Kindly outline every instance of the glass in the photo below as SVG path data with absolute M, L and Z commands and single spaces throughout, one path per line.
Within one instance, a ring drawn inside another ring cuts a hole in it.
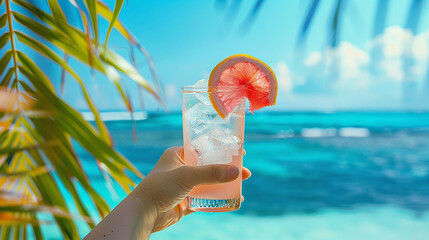
M 209 95 L 214 94 L 222 95 L 222 93 L 233 91 L 240 91 L 240 87 L 218 87 L 208 88 L 182 87 L 182 106 L 184 149 L 184 159 L 187 165 L 194 166 L 199 166 L 211 164 L 227 164 L 236 166 L 240 169 L 239 177 L 235 180 L 228 183 L 208 185 L 201 185 L 194 188 L 187 198 L 187 203 L 189 208 L 195 211 L 208 212 L 220 212 L 233 211 L 239 209 L 241 204 L 242 162 L 243 150 L 245 112 L 245 100 L 241 101 L 234 111 L 223 119 L 218 114 L 212 105 Z

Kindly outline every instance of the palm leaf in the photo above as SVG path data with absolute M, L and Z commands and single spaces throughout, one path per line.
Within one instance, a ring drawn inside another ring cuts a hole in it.
M 84 120 L 80 114 L 50 92 L 44 85 L 37 82 L 35 76 L 21 68 L 20 67 L 21 72 L 30 79 L 37 90 L 42 93 L 40 100 L 44 102 L 53 102 L 57 103 L 58 110 L 61 114 L 53 114 L 57 116 L 56 120 L 62 127 L 64 129 L 96 158 L 102 161 L 113 171 L 118 172 L 121 167 L 125 167 L 126 168 L 138 176 L 143 177 L 140 172 L 125 159 L 114 151 L 103 141 L 95 135 L 91 129 L 91 126 Z M 110 159 L 116 160 L 111 163 Z M 42 132 L 48 129 L 41 129 Z
M 44 174 L 44 175 L 33 177 L 32 180 L 38 188 L 42 197 L 44 202 L 51 205 L 58 206 L 64 209 L 67 209 L 67 207 L 58 186 L 54 180 L 53 176 L 50 174 Z M 37 164 L 42 166 L 43 160 L 38 150 L 32 150 L 27 152 Z M 31 136 L 35 138 L 37 142 L 41 142 L 42 140 L 36 131 L 25 119 L 23 123 L 29 131 Z M 63 232 L 67 232 L 66 224 L 75 225 L 68 220 L 63 219 L 56 217 L 55 219 L 58 224 Z M 84 216 L 87 217 L 89 216 L 85 208 L 82 211 L 81 206 L 82 204 L 80 198 L 76 202 L 74 191 L 70 191 L 70 192 L 78 207 L 79 212 Z M 25 139 L 28 141 L 34 141 L 28 135 Z M 89 225 L 92 226 L 92 222 L 88 222 Z M 68 186 L 67 182 L 63 183 Z
M 98 42 L 98 18 L 97 14 L 98 12 L 97 5 L 97 1 L 95 0 L 85 0 L 84 2 L 86 5 L 90 14 L 90 16 L 94 33 L 95 42 Z
M 73 38 L 69 36 L 65 36 L 66 32 L 62 32 L 59 35 L 58 32 L 41 24 L 34 20 L 18 12 L 14 12 L 13 15 L 17 22 L 21 24 L 56 46 L 64 51 L 68 54 L 83 62 L 84 63 L 89 65 L 89 60 L 88 53 L 85 48 L 79 47 L 77 46 L 85 46 L 86 44 L 84 32 L 81 36 L 74 31 Z M 47 24 L 51 24 L 58 28 L 60 28 L 54 21 L 52 17 L 42 11 L 38 11 L 42 16 L 41 20 L 45 20 Z M 102 71 L 101 65 L 98 61 L 94 61 L 93 67 L 98 70 Z M 62 31 L 76 30 L 69 26 L 67 30 L 60 30 Z
M 66 72 L 65 68 L 62 68 L 61 76 L 60 91 L 61 95 L 63 95 L 65 90 L 65 84 L 66 76 Z M 68 64 L 68 55 L 66 54 L 64 54 L 64 58 L 63 59 L 66 64 Z
M 114 26 L 115 22 L 116 22 L 119 15 L 119 13 L 123 5 L 124 1 L 125 0 L 116 0 L 115 6 L 112 17 L 109 22 L 110 22 L 107 32 L 105 40 L 104 50 L 106 51 L 107 49 L 108 40 L 111 32 Z
M 33 233 L 36 240 L 42 240 L 43 238 L 41 230 L 39 226 L 39 222 L 37 218 L 35 218 L 35 214 L 33 213 L 29 213 L 29 216 L 36 219 L 36 224 L 32 224 Z
M 86 217 L 90 217 L 89 213 L 80 199 L 74 187 L 70 187 L 69 181 L 66 181 L 65 184 L 66 185 L 76 204 L 79 211 L 82 215 Z M 23 124 L 26 128 L 30 130 L 31 134 L 36 138 L 39 143 L 41 140 L 38 136 L 35 130 L 30 126 L 28 122 L 24 120 Z M 43 161 L 38 151 L 34 150 L 28 152 L 33 156 L 33 157 L 39 163 L 44 162 Z M 52 179 L 53 178 L 47 178 L 45 177 L 44 179 L 40 179 L 41 182 L 45 182 L 47 181 L 51 183 L 51 184 L 55 184 Z M 90 227 L 93 227 L 93 222 L 89 221 L 88 223 Z M 26 138 L 27 141 L 32 142 L 33 140 L 29 137 Z
M 113 13 L 106 4 L 101 1 L 97 0 L 96 5 L 98 10 L 98 14 L 99 14 L 104 18 L 109 21 L 110 20 L 113 18 Z M 125 27 L 120 20 L 117 19 L 113 24 L 113 27 L 127 39 L 128 39 L 130 42 L 133 38 L 130 33 Z
M 118 54 L 112 51 L 107 50 L 105 53 L 100 53 L 100 58 L 106 62 L 107 63 L 111 65 L 121 72 L 125 74 L 130 78 L 135 81 L 142 86 L 150 93 L 159 101 L 161 101 L 160 97 L 159 96 L 156 91 L 152 88 L 146 79 L 141 75 L 139 73 L 131 64 Z
M 63 11 L 59 4 L 56 0 L 48 0 L 48 3 L 55 20 L 57 22 L 62 25 L 68 24 L 67 23 L 67 21 Z
M 43 167 L 39 167 L 34 169 L 31 169 L 23 171 L 17 171 L 10 173 L 1 173 L 0 171 L 0 177 L 9 177 L 7 178 L 14 177 L 26 177 L 31 176 L 29 177 L 40 175 L 50 171 L 50 170 L 48 167 L 44 166 Z
M 17 51 L 17 54 L 20 59 L 19 60 L 21 64 L 25 65 L 27 69 L 29 69 L 33 72 L 39 77 L 39 81 L 41 81 L 47 88 L 50 92 L 54 92 L 54 88 L 52 84 L 48 78 L 38 66 L 21 52 Z
M 93 74 L 94 75 L 93 65 L 94 59 L 95 57 L 93 53 L 93 49 L 91 41 L 90 30 L 88 19 L 85 13 L 81 10 L 77 4 L 75 6 L 77 7 L 81 14 L 80 14 L 81 16 L 85 31 L 85 35 L 86 45 L 88 53 L 88 62 L 90 67 Z
M 84 97 L 87 103 L 94 115 L 96 124 L 98 128 L 103 139 L 110 144 L 110 138 L 106 127 L 102 121 L 98 111 L 90 98 L 89 94 L 86 90 L 86 88 L 82 80 L 74 70 L 62 59 L 54 52 L 44 45 L 38 41 L 20 32 L 16 32 L 18 40 L 23 43 L 44 55 L 59 65 L 73 76 L 78 82 L 81 87 Z
M 10 236 L 11 228 L 13 226 L 7 225 L 3 226 L 2 224 L 1 231 L 2 229 L 0 237 L 1 240 L 7 239 L 8 240 L 10 239 L 9 234 Z
M 16 224 L 14 227 L 13 235 L 13 239 L 20 239 L 20 234 L 21 224 Z
M 0 224 L 3 225 L 15 225 L 24 223 L 28 223 L 34 225 L 34 226 L 40 224 L 36 217 L 32 217 L 18 216 L 14 213 L 7 212 L 5 213 L 0 214 Z M 20 238 L 13 237 L 13 239 L 18 239 Z
M 259 12 L 264 2 L 264 0 L 256 0 L 256 1 L 252 9 L 246 18 L 241 25 L 241 27 L 240 28 L 242 33 L 244 34 L 248 31 L 255 20 L 257 15 Z
M 69 30 L 74 32 L 77 38 L 74 40 L 79 42 L 75 43 L 70 39 L 65 39 L 64 37 L 56 35 L 54 31 L 28 17 L 14 11 L 14 16 L 17 21 L 26 27 L 65 51 L 68 54 L 89 65 L 88 57 L 88 53 L 80 49 L 73 47 L 77 45 L 85 45 L 85 34 L 70 26 Z M 101 51 L 100 55 L 100 59 L 94 59 L 94 67 L 105 75 L 106 73 L 104 69 L 103 69 L 101 61 L 113 66 L 119 71 L 127 75 L 131 79 L 135 81 L 141 85 L 158 100 L 161 98 L 144 77 L 127 61 L 111 50 L 107 50 L 107 52 Z M 38 16 L 52 26 L 58 28 L 58 30 L 62 31 L 55 23 L 52 18 L 42 11 L 35 11 L 35 15 Z M 30 10 L 34 10 L 34 7 L 29 6 L 32 4 L 22 4 L 21 0 L 14 0 L 20 3 L 20 5 Z
M 5 32 L 4 34 L 0 36 L 0 49 L 1 49 L 6 45 L 9 40 L 10 37 L 8 32 Z
M 125 90 L 123 88 L 121 84 L 121 79 L 120 75 L 116 69 L 110 65 L 108 64 L 103 63 L 105 73 L 109 80 L 111 80 L 114 84 L 123 100 L 128 110 L 129 110 L 132 116 L 132 108 L 131 101 L 129 101 L 129 97 L 125 94 Z
M 131 45 L 131 52 L 133 48 L 133 46 L 136 46 L 139 51 L 143 54 L 148 64 L 151 75 L 152 78 L 155 84 L 157 91 L 159 92 L 161 91 L 155 69 L 155 65 L 153 60 L 151 56 L 147 50 L 141 45 L 135 37 L 133 37 L 132 33 L 128 31 L 122 22 L 118 19 L 114 22 L 114 26 L 118 31 L 121 35 L 129 41 Z M 104 18 L 108 20 L 112 18 L 113 14 L 106 4 L 99 0 L 97 2 L 97 3 L 99 14 Z M 134 67 L 137 68 L 136 64 Z
M 17 68 L 18 67 L 17 63 L 17 59 L 15 45 L 15 41 L 13 37 L 13 34 L 10 34 L 13 32 L 12 21 L 12 15 L 9 1 L 7 0 L 5 2 L 8 26 L 9 28 L 9 35 L 11 47 L 13 58 L 14 65 L 15 77 L 18 77 L 18 73 Z
M 7 154 L 10 155 L 14 154 L 18 152 L 25 151 L 35 148 L 41 148 L 41 146 L 37 145 L 30 145 L 32 146 L 16 147 L 0 147 L 0 156 Z
M 305 16 L 305 20 L 304 20 L 300 31 L 298 36 L 297 43 L 299 45 L 304 44 L 308 33 L 308 31 L 313 19 L 320 2 L 320 0 L 313 0 L 310 6 L 309 7 L 307 12 Z
M 9 44 L 10 47 L 0 59 L 0 72 L 3 76 L 0 84 L 20 96 L 15 111 L 0 113 L 0 116 L 8 121 L 7 130 L 0 133 L 0 178 L 7 179 L 7 188 L 33 197 L 27 205 L 0 205 L 0 214 L 12 213 L 15 218 L 0 227 L 1 239 L 18 238 L 27 238 L 27 224 L 31 224 L 35 239 L 43 239 L 40 223 L 37 213 L 45 211 L 52 216 L 65 239 L 75 239 L 79 237 L 74 219 L 84 219 L 90 228 L 95 226 L 87 204 L 83 202 L 76 188 L 81 185 L 102 218 L 111 210 L 105 200 L 92 186 L 73 148 L 72 141 L 76 142 L 85 148 L 95 158 L 103 173 L 117 182 L 127 193 L 135 184 L 130 177 L 130 172 L 142 178 L 144 176 L 126 159 L 113 149 L 109 134 L 99 115 L 97 108 L 90 97 L 83 80 L 77 71 L 70 66 L 66 60 L 69 57 L 76 59 L 93 69 L 108 77 L 114 84 L 130 112 L 132 108 L 130 99 L 122 85 L 122 75 L 136 82 L 156 98 L 160 99 L 158 93 L 131 63 L 115 52 L 107 48 L 108 38 L 114 27 L 129 41 L 138 46 L 145 56 L 149 56 L 147 52 L 125 28 L 118 18 L 123 1 L 117 1 L 113 13 L 103 8 L 103 15 L 110 15 L 109 27 L 104 46 L 98 42 L 98 24 L 97 17 L 100 13 L 100 2 L 93 0 L 84 0 L 85 5 L 89 12 L 89 16 L 75 3 L 83 23 L 83 30 L 70 24 L 57 0 L 47 0 L 51 13 L 47 13 L 31 3 L 23 0 L 6 0 L 6 14 L 0 15 L 0 27 L 8 26 L 8 30 L 0 36 L 0 45 L 2 49 Z M 16 47 L 26 45 L 25 51 L 37 52 L 62 68 L 61 83 L 63 89 L 65 76 L 69 74 L 78 83 L 84 98 L 95 117 L 96 128 L 84 120 L 80 113 L 74 109 L 59 97 L 51 81 L 41 68 L 26 53 Z M 79 213 L 77 216 L 71 214 L 58 183 L 63 185 L 70 194 Z M 27 28 L 30 32 L 15 31 L 11 22 Z M 34 32 L 41 38 L 32 38 Z M 15 9 L 11 2 L 21 7 Z M 63 53 L 66 59 L 61 57 L 57 52 Z M 91 27 L 95 37 L 91 38 Z M 158 82 L 154 79 L 158 89 Z
M 0 212 L 26 213 L 33 213 L 37 212 L 40 213 L 47 212 L 55 216 L 58 216 L 63 218 L 76 219 L 86 221 L 91 221 L 91 219 L 82 217 L 77 215 L 73 215 L 64 210 L 54 206 L 44 205 L 40 204 L 36 205 L 30 204 L 12 204 L 8 205 L 0 205 Z
M 4 14 L 0 16 L 0 28 L 2 28 L 6 25 L 7 21 L 7 14 Z
M 2 74 L 6 67 L 12 57 L 12 51 L 10 50 L 8 50 L 3 56 L 0 60 L 0 74 Z M 6 86 L 4 85 L 2 84 L 2 86 Z M 5 33 L 4 35 L 6 35 Z
M 332 47 L 336 47 L 338 43 L 339 24 L 339 20 L 341 11 L 341 8 L 344 6 L 343 1 L 344 0 L 338 0 L 336 5 L 332 21 L 330 39 L 330 46 Z

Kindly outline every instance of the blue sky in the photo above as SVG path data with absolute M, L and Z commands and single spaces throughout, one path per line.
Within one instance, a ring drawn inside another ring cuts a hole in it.
M 306 52 L 299 57 L 295 54 L 295 46 L 298 33 L 311 0 L 300 1 L 265 0 L 250 29 L 244 34 L 240 32 L 242 24 L 252 9 L 256 1 L 245 1 L 229 0 L 223 8 L 216 5 L 214 0 L 200 1 L 183 1 L 127 0 L 119 17 L 152 55 L 160 79 L 165 90 L 168 109 L 174 111 L 181 109 L 181 99 L 180 86 L 190 85 L 202 78 L 207 78 L 215 65 L 228 56 L 239 53 L 250 54 L 262 60 L 272 67 L 279 79 L 279 93 L 277 105 L 266 110 L 324 110 L 387 109 L 391 110 L 416 109 L 428 109 L 429 105 L 421 104 L 422 99 L 429 99 L 429 95 L 405 101 L 402 93 L 404 81 L 416 82 L 413 86 L 421 92 L 425 76 L 429 38 L 429 34 L 424 35 L 429 26 L 429 14 L 423 14 L 417 32 L 410 35 L 400 27 L 391 28 L 377 41 L 373 39 L 372 34 L 377 0 L 348 0 L 341 19 L 339 37 L 341 43 L 337 49 L 327 50 L 328 36 L 332 13 L 337 1 L 332 0 L 322 1 L 310 29 L 306 44 Z M 72 65 L 76 66 L 87 81 L 92 96 L 101 110 L 126 110 L 112 84 L 98 73 L 95 78 L 91 77 L 89 70 L 72 61 Z M 411 1 L 399 0 L 391 0 L 386 23 L 387 27 L 404 26 Z M 73 105 L 83 110 L 87 108 L 75 83 L 68 77 L 65 99 Z M 420 43 L 415 51 L 418 56 L 407 55 L 405 50 L 393 57 L 387 54 L 398 40 L 401 44 Z M 128 59 L 128 43 L 114 31 L 108 45 Z M 406 71 L 415 72 L 413 66 L 395 75 L 390 76 L 396 65 L 402 68 L 410 62 L 419 65 L 420 73 L 409 79 Z M 136 84 L 127 78 L 126 84 L 132 97 L 135 109 L 140 109 Z M 143 56 L 139 55 L 137 59 L 139 69 L 146 78 L 151 78 Z M 145 98 L 146 109 L 155 110 L 161 107 L 146 93 Z M 375 69 L 373 59 L 378 49 L 383 52 L 379 66 L 383 66 L 383 71 Z M 104 36 L 108 24 L 102 21 L 100 35 Z M 61 71 L 55 68 L 50 74 L 58 77 Z M 233 12 L 233 5 L 240 3 L 239 11 Z M 429 9 L 429 3 L 425 3 L 423 13 Z M 114 1 L 106 1 L 113 9 Z M 404 60 L 401 54 L 409 56 Z

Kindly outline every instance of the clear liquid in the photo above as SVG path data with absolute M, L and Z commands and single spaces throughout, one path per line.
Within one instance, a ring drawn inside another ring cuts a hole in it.
M 240 170 L 239 177 L 235 180 L 229 183 L 206 185 L 200 185 L 194 188 L 188 196 L 192 199 L 204 200 L 208 200 L 209 204 L 198 207 L 194 206 L 190 208 L 197 211 L 214 212 L 237 210 L 240 206 L 242 174 L 242 158 L 244 134 L 244 122 L 245 106 L 244 102 L 236 109 L 234 113 L 229 115 L 230 120 L 226 123 L 217 119 L 212 120 L 208 119 L 202 119 L 208 126 L 197 126 L 204 129 L 203 133 L 196 133 L 194 128 L 190 125 L 195 125 L 195 118 L 203 118 L 206 116 L 197 111 L 191 112 L 186 112 L 196 104 L 189 104 L 184 97 L 183 104 L 183 124 L 184 146 L 184 159 L 187 165 L 193 166 L 202 165 L 207 165 L 203 162 L 213 163 L 212 159 L 205 160 L 203 156 L 208 156 L 213 155 L 205 150 L 204 154 L 200 154 L 196 148 L 197 142 L 199 137 L 215 129 L 218 131 L 224 131 L 226 134 L 234 136 L 240 140 L 240 144 L 238 149 L 224 149 L 220 151 L 213 150 L 213 154 L 217 155 L 237 151 L 237 154 L 228 155 L 232 161 L 226 164 L 237 166 Z M 210 201 L 212 200 L 225 200 L 235 202 L 227 207 L 219 201 Z M 209 111 L 209 114 L 218 114 L 212 106 L 206 106 L 205 111 Z M 238 147 L 234 144 L 234 148 Z

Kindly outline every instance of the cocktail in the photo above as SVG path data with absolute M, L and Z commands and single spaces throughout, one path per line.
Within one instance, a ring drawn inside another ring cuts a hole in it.
M 213 107 L 210 101 L 209 95 L 239 90 L 235 87 L 217 88 L 207 88 L 207 81 L 202 80 L 198 83 L 206 83 L 206 87 L 183 87 L 183 117 L 184 153 L 186 164 L 194 166 L 199 166 L 211 164 L 230 164 L 236 166 L 241 169 L 242 165 L 242 150 L 244 137 L 245 103 L 244 99 L 227 117 L 223 118 L 219 115 Z M 232 182 L 228 183 L 212 185 L 202 185 L 195 188 L 190 194 L 187 200 L 190 207 L 195 210 L 214 211 L 225 211 L 238 209 L 240 206 L 241 190 L 241 170 L 240 176 Z
M 213 212 L 235 211 L 241 206 L 241 173 L 243 153 L 245 110 L 246 97 L 249 101 L 251 111 L 274 104 L 277 92 L 277 82 L 274 74 L 270 68 L 260 61 L 247 55 L 235 55 L 226 59 L 216 66 L 211 75 L 209 80 L 201 80 L 192 86 L 182 87 L 183 132 L 184 140 L 184 158 L 187 165 L 198 166 L 213 164 L 227 164 L 237 166 L 240 170 L 239 177 L 232 182 L 212 185 L 201 185 L 194 188 L 187 198 L 188 207 L 194 211 Z

